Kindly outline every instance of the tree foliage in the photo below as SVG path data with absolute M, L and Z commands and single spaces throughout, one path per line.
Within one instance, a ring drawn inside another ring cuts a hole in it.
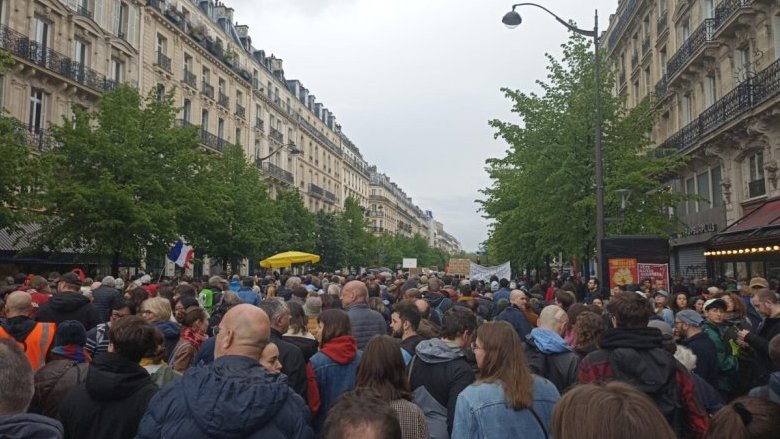
M 518 122 L 493 120 L 489 123 L 510 146 L 505 156 L 487 160 L 487 171 L 493 181 L 492 186 L 482 190 L 485 198 L 479 201 L 486 217 L 493 221 L 488 245 L 491 255 L 498 260 L 510 260 L 514 266 L 541 266 L 545 258 L 562 252 L 568 255 L 591 257 L 595 248 L 595 218 L 594 137 L 595 133 L 593 55 L 588 43 L 580 36 L 574 35 L 563 46 L 562 60 L 558 60 L 549 55 L 547 82 L 538 81 L 541 94 L 503 89 L 519 118 Z M 622 96 L 613 95 L 614 76 L 602 58 L 601 104 L 603 120 L 603 153 L 606 217 L 624 217 L 619 221 L 608 221 L 607 234 L 645 234 L 668 235 L 675 226 L 666 209 L 677 203 L 680 197 L 665 189 L 662 176 L 684 165 L 680 157 L 659 157 L 647 154 L 651 147 L 648 135 L 657 115 L 651 98 L 626 112 Z M 630 189 L 631 193 L 625 212 L 620 213 L 620 199 L 615 193 L 615 189 Z
M 201 171 L 203 159 L 195 150 L 196 135 L 193 130 L 174 127 L 175 109 L 170 98 L 159 100 L 150 95 L 144 99 L 133 88 L 122 86 L 104 95 L 97 110 L 93 114 L 74 107 L 75 118 L 51 129 L 60 146 L 40 156 L 39 163 L 48 173 L 39 200 L 43 213 L 33 219 L 41 226 L 33 241 L 35 247 L 55 250 L 76 249 L 104 260 L 111 260 L 115 271 L 120 259 L 138 260 L 144 253 L 161 254 L 179 237 L 178 218 L 187 207 L 186 202 L 193 176 Z
M 308 211 L 304 205 L 300 193 L 295 189 L 277 191 L 274 206 L 274 211 L 276 222 L 272 231 L 274 238 L 270 254 L 293 250 L 297 251 L 310 252 L 314 251 L 315 245 L 315 225 L 314 214 Z

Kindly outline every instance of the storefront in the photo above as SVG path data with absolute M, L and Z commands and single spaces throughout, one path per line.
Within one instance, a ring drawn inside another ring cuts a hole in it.
M 725 229 L 725 209 L 721 206 L 712 208 L 680 218 L 687 225 L 680 235 L 670 241 L 670 270 L 673 278 L 698 279 L 707 276 L 707 261 L 705 257 L 708 243 L 718 232 Z
M 742 280 L 747 280 L 755 276 L 780 279 L 780 199 L 774 199 L 764 203 L 721 232 L 712 237 L 708 243 L 707 248 L 704 254 L 707 260 L 708 274 L 713 277 Z

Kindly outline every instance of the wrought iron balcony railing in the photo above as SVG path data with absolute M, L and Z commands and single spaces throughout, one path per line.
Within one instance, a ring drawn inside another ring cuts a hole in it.
M 309 193 L 313 195 L 315 195 L 321 198 L 325 197 L 324 196 L 324 189 L 314 184 L 309 184 Z
M 754 0 L 722 0 L 715 9 L 714 18 L 717 23 L 715 31 L 716 33 L 721 31 L 732 19 L 734 17 L 742 10 L 748 9 L 754 2 Z
M 107 92 L 116 88 L 116 82 L 78 62 L 36 41 L 30 39 L 26 36 L 4 25 L 0 25 L 0 48 L 4 49 L 13 55 L 25 60 L 98 92 Z
M 264 171 L 268 176 L 273 178 L 279 181 L 290 185 L 294 185 L 294 177 L 291 172 L 287 171 L 280 167 L 269 162 L 264 162 L 260 163 L 258 160 L 258 166 L 260 166 L 262 171 Z
M 281 144 L 283 143 L 283 134 L 275 128 L 271 128 L 270 131 L 270 137 L 277 142 Z
M 212 99 L 214 99 L 214 87 L 204 80 L 202 83 L 201 92 L 204 95 Z
M 25 124 L 19 123 L 18 126 L 24 137 L 24 141 L 26 145 L 40 152 L 46 152 L 61 145 L 56 141 L 48 130 L 34 127 Z
M 260 118 L 256 118 L 255 123 L 255 128 L 261 130 L 259 131 L 264 131 L 264 120 Z
M 236 107 L 235 114 L 239 117 L 243 119 L 247 118 L 246 117 L 246 112 L 245 107 L 237 103 L 236 102 Z
M 224 152 L 224 149 L 228 142 L 216 135 L 204 129 L 201 129 L 201 140 L 203 145 L 212 150 L 219 152 Z
M 91 10 L 89 10 L 87 6 L 83 5 L 78 5 L 76 9 L 76 13 L 81 16 L 92 19 L 93 18 L 93 14 Z
M 230 101 L 229 97 L 222 92 L 218 92 L 218 104 L 223 107 L 225 108 L 229 108 L 229 101 Z
M 716 24 L 716 19 L 705 19 L 702 23 L 681 46 L 677 52 L 670 58 L 667 64 L 667 76 L 670 80 L 683 70 L 704 47 L 708 43 L 714 41 L 714 31 Z
M 197 88 L 197 76 L 186 68 L 183 71 L 183 79 L 186 84 L 194 88 Z
M 161 52 L 157 52 L 157 65 L 168 72 L 171 73 L 171 59 Z

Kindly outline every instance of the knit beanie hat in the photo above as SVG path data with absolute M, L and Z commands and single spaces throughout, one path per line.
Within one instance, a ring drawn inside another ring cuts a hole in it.
M 53 346 L 60 346 L 72 344 L 75 344 L 83 347 L 86 343 L 86 330 L 81 322 L 73 320 L 66 320 L 58 325 L 55 334 Z

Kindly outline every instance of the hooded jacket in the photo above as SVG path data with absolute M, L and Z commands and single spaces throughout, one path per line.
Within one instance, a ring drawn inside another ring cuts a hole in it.
M 628 382 L 652 397 L 666 389 L 675 388 L 676 403 L 683 413 L 681 431 L 675 432 L 685 437 L 700 438 L 706 433 L 709 423 L 706 413 L 696 400 L 693 379 L 688 371 L 668 352 L 662 348 L 663 336 L 657 328 L 643 327 L 641 328 L 617 328 L 606 330 L 601 339 L 601 348 L 589 354 L 580 362 L 578 378 L 580 383 L 602 383 L 613 379 Z
M 98 357 L 90 365 L 85 383 L 73 389 L 63 400 L 59 407 L 60 417 L 65 428 L 66 437 L 83 439 L 112 437 L 117 439 L 135 437 L 141 419 L 151 398 L 159 390 L 152 382 L 148 372 L 140 365 L 111 352 L 106 352 Z
M 414 390 L 422 386 L 443 407 L 447 408 L 447 423 L 448 429 L 451 433 L 453 423 L 457 398 L 461 391 L 470 385 L 475 381 L 475 374 L 465 357 L 465 353 L 461 347 L 440 339 L 423 340 L 417 345 L 415 358 L 410 366 L 410 388 Z
M 340 336 L 332 339 L 322 346 L 321 351 L 311 357 L 307 372 L 310 384 L 314 378 L 319 396 L 319 410 L 312 410 L 317 412 L 313 424 L 314 428 L 317 432 L 321 429 L 330 408 L 342 394 L 353 389 L 355 385 L 358 365 L 362 356 L 362 351 L 358 350 L 356 339 L 351 336 Z M 315 408 L 316 404 L 310 401 L 310 407 Z
M 525 339 L 524 347 L 529 366 L 533 372 L 551 381 L 556 387 L 561 394 L 577 382 L 577 376 L 580 357 L 563 339 L 560 335 L 546 328 L 533 328 Z
M 224 439 L 253 438 L 309 438 L 313 435 L 307 424 L 308 412 L 302 398 L 290 389 L 282 375 L 269 375 L 256 359 L 237 355 L 228 355 L 217 358 L 211 365 L 203 367 L 191 367 L 176 383 L 167 386 L 152 399 L 139 427 L 137 438 L 175 438 L 193 439 L 218 437 Z
M 181 329 L 181 327 L 178 323 L 170 321 L 157 321 L 152 324 L 163 333 L 164 339 L 163 344 L 165 348 L 165 358 L 167 362 L 170 362 L 170 356 L 174 350 L 179 340 Z
M 716 355 L 718 371 L 718 384 L 716 388 L 721 391 L 727 393 L 733 390 L 736 384 L 739 364 L 738 358 L 731 354 L 733 352 L 729 343 L 723 336 L 723 325 L 717 325 L 705 319 L 701 326 L 706 334 L 713 342 L 716 348 Z
M 4 439 L 52 439 L 65 437 L 62 424 L 58 421 L 38 414 L 22 413 L 17 414 L 0 415 L 0 436 Z
M 767 399 L 780 404 L 780 372 L 775 372 L 769 375 L 769 383 L 764 386 L 755 387 L 749 392 L 749 396 L 760 397 Z
M 40 322 L 53 322 L 58 324 L 66 320 L 75 320 L 81 322 L 87 331 L 98 325 L 101 321 L 97 308 L 91 303 L 89 299 L 79 293 L 71 292 L 54 294 L 48 302 L 40 306 L 36 314 L 36 320 Z
M 521 309 L 514 305 L 511 304 L 492 320 L 497 321 L 505 321 L 511 324 L 521 340 L 525 339 L 533 329 L 524 310 Z
M 10 336 L 20 343 L 25 341 L 27 337 L 35 327 L 36 321 L 31 319 L 26 316 L 18 316 L 0 320 L 0 325 L 8 334 Z
M 284 340 L 280 332 L 271 327 L 271 341 L 277 345 L 279 352 L 279 360 L 282 365 L 282 371 L 287 377 L 287 383 L 298 394 L 305 399 L 307 386 L 306 363 L 301 349 L 291 343 Z
M 758 385 L 766 384 L 769 379 L 770 374 L 778 370 L 774 365 L 769 355 L 769 341 L 774 337 L 780 334 L 780 317 L 766 318 L 762 323 L 756 333 L 748 333 L 744 340 L 753 348 L 754 354 L 756 375 L 753 381 Z

